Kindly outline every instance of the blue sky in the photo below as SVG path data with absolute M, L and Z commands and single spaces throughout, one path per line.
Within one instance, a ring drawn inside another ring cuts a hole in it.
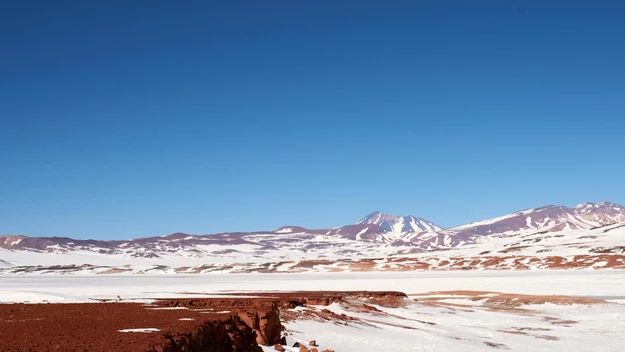
M 347 224 L 374 210 L 423 217 L 445 227 L 505 214 L 519 209 L 550 204 L 574 205 L 586 201 L 625 203 L 625 65 L 625 1 L 376 1 L 193 1 L 182 4 L 168 1 L 8 1 L 0 3 L 0 234 L 89 238 L 123 238 L 158 235 L 179 231 L 191 233 L 269 229 L 288 224 L 316 228 Z

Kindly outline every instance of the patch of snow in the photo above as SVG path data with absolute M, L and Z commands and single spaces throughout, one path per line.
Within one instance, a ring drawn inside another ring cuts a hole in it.
M 280 234 L 288 233 L 292 233 L 293 231 L 293 229 L 288 227 L 284 227 L 286 228 L 282 228 L 278 230 L 274 231 L 274 233 L 282 233 Z
M 147 333 L 156 332 L 160 331 L 160 329 L 154 328 L 136 328 L 132 329 L 122 329 L 117 331 L 124 333 L 130 332 L 143 333 Z

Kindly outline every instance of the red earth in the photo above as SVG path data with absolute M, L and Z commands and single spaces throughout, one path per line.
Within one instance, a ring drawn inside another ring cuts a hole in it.
M 0 304 L 0 351 L 7 352 L 29 351 L 36 352 L 58 351 L 103 352 L 121 351 L 160 352 L 196 351 L 211 352 L 263 352 L 259 345 L 272 346 L 281 342 L 282 327 L 279 315 L 279 308 L 286 309 L 304 305 L 326 305 L 348 298 L 362 298 L 392 305 L 406 297 L 402 292 L 360 292 L 313 292 L 249 293 L 212 298 L 192 298 L 160 299 L 148 304 L 115 302 L 64 304 Z M 150 329 L 149 332 L 120 332 L 127 329 Z

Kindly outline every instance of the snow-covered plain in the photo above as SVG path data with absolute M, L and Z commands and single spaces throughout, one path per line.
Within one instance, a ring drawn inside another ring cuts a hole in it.
M 293 347 L 293 342 L 306 343 L 314 339 L 319 345 L 319 351 L 326 348 L 338 351 L 357 352 L 400 351 L 491 351 L 500 349 L 518 351 L 598 351 L 611 352 L 622 351 L 622 346 L 625 341 L 625 306 L 618 304 L 581 305 L 559 306 L 550 303 L 525 306 L 519 311 L 497 310 L 471 305 L 467 307 L 448 307 L 412 302 L 401 308 L 375 307 L 382 312 L 371 313 L 358 311 L 335 303 L 328 307 L 311 307 L 305 309 L 315 311 L 325 308 L 337 314 L 345 314 L 347 323 L 312 320 L 300 320 L 290 321 L 285 324 L 289 334 L 288 343 Z M 271 351 L 271 347 L 264 350 Z
M 328 309 L 355 319 L 348 322 L 339 322 L 312 320 L 295 320 L 286 322 L 289 346 L 296 342 L 318 341 L 320 351 L 326 348 L 341 352 L 420 351 L 491 351 L 499 349 L 518 351 L 620 351 L 625 342 L 625 305 L 617 303 L 625 301 L 625 271 L 607 270 L 547 270 L 543 271 L 493 271 L 318 273 L 274 274 L 136 275 L 108 275 L 0 276 L 0 302 L 53 302 L 60 303 L 87 302 L 99 299 L 122 299 L 126 301 L 148 301 L 154 298 L 193 296 L 211 297 L 218 293 L 273 291 L 316 290 L 393 290 L 405 292 L 409 295 L 436 291 L 467 290 L 547 295 L 568 295 L 594 297 L 609 300 L 608 304 L 558 306 L 548 303 L 526 307 L 534 313 L 525 313 L 493 310 L 462 297 L 448 299 L 441 302 L 465 307 L 437 305 L 409 299 L 406 307 L 394 308 L 376 306 L 382 313 L 359 312 L 334 304 L 328 307 L 305 307 L 314 310 Z M 287 352 L 300 350 L 288 347 Z
M 596 271 L 590 270 L 546 270 L 542 271 L 460 271 L 438 272 L 372 272 L 350 273 L 346 272 L 330 273 L 258 274 L 153 275 L 102 276 L 0 276 L 0 302 L 84 302 L 96 299 L 115 299 L 119 296 L 125 299 L 142 299 L 160 297 L 174 297 L 231 292 L 343 290 L 394 290 L 409 294 L 436 291 L 465 290 L 505 292 L 527 294 L 588 296 L 597 297 L 625 297 L 625 271 L 609 270 Z

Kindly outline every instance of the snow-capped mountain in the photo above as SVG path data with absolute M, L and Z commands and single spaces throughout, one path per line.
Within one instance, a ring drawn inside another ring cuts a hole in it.
M 445 231 L 447 233 L 462 237 L 477 236 L 483 236 L 495 234 L 506 234 L 529 231 L 547 231 L 552 232 L 565 230 L 586 229 L 603 226 L 625 221 L 625 207 L 608 202 L 596 203 L 582 203 L 572 208 L 551 205 L 538 208 L 523 210 L 500 217 L 456 227 Z
M 450 248 L 473 243 L 486 236 L 511 236 L 526 233 L 549 232 L 556 232 L 566 230 L 586 230 L 617 223 L 625 222 L 625 207 L 608 202 L 600 203 L 583 203 L 571 208 L 564 206 L 555 206 L 551 205 L 537 208 L 523 210 L 487 220 L 472 223 L 440 231 L 433 236 L 418 236 L 412 240 L 422 248 L 429 249 L 445 247 Z
M 300 234 L 305 233 L 326 236 L 336 237 L 353 240 L 359 240 L 379 242 L 388 242 L 388 240 L 385 236 L 387 230 L 375 224 L 352 224 L 328 229 L 307 229 L 297 226 L 285 226 L 273 231 L 273 233 L 280 234 Z
M 398 216 L 390 214 L 386 214 L 376 211 L 369 214 L 355 223 L 356 224 L 375 224 L 393 234 L 397 234 L 398 239 L 406 239 L 401 237 L 402 234 L 413 233 L 434 233 L 442 230 L 442 228 L 427 220 L 413 216 Z
M 284 226 L 273 231 L 244 233 L 226 233 L 203 235 L 194 235 L 179 233 L 164 236 L 118 241 L 82 240 L 60 237 L 0 236 L 0 267 L 18 267 L 22 265 L 40 265 L 41 261 L 54 260 L 51 265 L 75 264 L 110 265 L 137 261 L 157 265 L 177 263 L 181 267 L 192 264 L 214 269 L 216 265 L 231 265 L 235 263 L 275 263 L 270 265 L 298 261 L 331 261 L 338 260 L 357 261 L 366 258 L 383 258 L 452 249 L 470 249 L 476 253 L 487 252 L 479 248 L 488 248 L 488 252 L 499 243 L 524 243 L 519 238 L 529 238 L 536 242 L 545 243 L 565 235 L 550 235 L 557 232 L 570 233 L 590 243 L 584 245 L 584 251 L 594 248 L 589 233 L 604 238 L 606 243 L 598 243 L 595 250 L 602 251 L 611 248 L 609 253 L 618 253 L 624 239 L 604 236 L 601 231 L 606 226 L 625 226 L 625 207 L 607 202 L 597 204 L 583 203 L 572 208 L 561 206 L 548 206 L 520 211 L 499 217 L 444 230 L 432 222 L 413 216 L 398 216 L 376 212 L 369 214 L 353 224 L 333 228 L 319 229 L 308 229 L 296 226 Z M 33 264 L 29 254 L 38 254 Z M 566 245 L 574 244 L 577 240 L 562 243 Z M 620 229 L 609 234 L 621 233 Z

